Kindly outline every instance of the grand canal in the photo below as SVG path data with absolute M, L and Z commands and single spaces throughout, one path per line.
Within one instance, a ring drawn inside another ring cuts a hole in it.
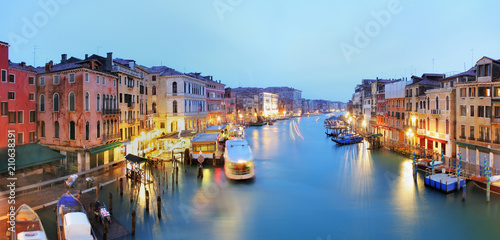
M 253 181 L 235 182 L 226 180 L 222 168 L 205 167 L 203 180 L 197 180 L 194 168 L 189 168 L 186 173 L 181 167 L 178 185 L 162 193 L 162 219 L 158 220 L 156 213 L 156 203 L 154 199 L 149 213 L 144 210 L 144 191 L 130 203 L 128 192 L 119 198 L 116 184 L 107 185 L 100 194 L 101 201 L 107 202 L 108 191 L 114 195 L 113 211 L 116 218 L 130 230 L 132 208 L 137 211 L 136 236 L 128 239 L 342 239 L 494 239 L 500 237 L 500 196 L 493 195 L 490 204 L 486 203 L 486 192 L 468 183 L 466 202 L 462 201 L 461 193 L 445 194 L 425 187 L 420 174 L 416 184 L 411 176 L 411 160 L 385 151 L 368 151 L 365 144 L 337 147 L 324 133 L 323 122 L 325 115 L 321 115 L 276 122 L 274 126 L 252 127 L 246 129 L 246 136 L 255 153 L 256 177 Z M 56 239 L 55 228 L 55 215 L 51 208 L 39 213 L 51 239 Z

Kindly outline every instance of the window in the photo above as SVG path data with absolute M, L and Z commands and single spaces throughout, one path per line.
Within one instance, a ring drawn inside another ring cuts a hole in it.
M 177 93 L 177 82 L 173 82 L 172 87 L 172 93 Z
M 117 81 L 115 78 L 113 81 L 113 87 L 116 87 L 117 85 Z
M 45 122 L 43 121 L 41 121 L 41 125 L 40 130 L 41 128 L 40 135 L 43 139 L 44 137 L 45 139 Z
M 2 69 L 1 72 L 1 82 L 7 82 L 7 71 Z
M 470 98 L 475 97 L 475 87 L 471 87 L 473 88 L 469 88 L 469 97 L 472 97 Z
M 478 87 L 478 96 L 481 97 L 491 97 L 491 88 L 489 87 Z
M 1 116 L 7 116 L 8 114 L 8 102 L 1 102 Z
M 29 121 L 30 123 L 34 123 L 35 121 L 36 116 L 36 112 L 34 111 L 30 111 Z
M 59 94 L 57 93 L 56 92 L 53 96 L 53 112 L 58 112 L 59 110 Z
M 54 138 L 59 139 L 59 125 L 58 121 L 55 121 L 54 126 Z
M 446 100 L 445 105 L 446 105 L 445 108 L 446 110 L 450 110 L 449 107 L 450 107 L 449 104 L 450 104 L 449 100 L 449 96 L 446 96 Z
M 478 117 L 485 117 L 485 113 L 484 106 L 478 106 Z
M 97 128 L 97 138 L 98 138 L 102 137 L 100 135 L 100 121 L 97 121 L 96 130 Z
M 491 76 L 491 65 L 489 64 L 486 64 L 482 65 L 478 65 L 478 69 L 477 74 L 478 77 Z
M 439 132 L 439 122 L 437 117 L 435 120 L 435 131 L 438 132 Z
M 89 82 L 89 73 L 85 73 L 85 82 Z
M 152 77 L 152 81 L 156 81 L 156 75 L 153 75 Z
M 436 96 L 436 100 L 434 101 L 436 101 L 435 106 L 436 104 L 436 109 L 439 109 L 439 100 L 438 96 Z
M 23 111 L 18 111 L 18 123 L 22 124 L 23 122 L 24 124 L 24 115 Z
M 123 94 L 121 92 L 119 95 L 119 99 L 120 103 L 123 103 L 123 100 L 122 102 L 123 98 Z
M 474 134 L 474 126 L 470 126 L 469 128 L 470 128 L 469 140 L 474 140 L 475 139 Z
M 500 144 L 500 128 L 495 128 L 495 138 L 494 143 L 499 144 Z
M 85 95 L 85 111 L 90 111 L 90 106 L 89 99 L 90 97 L 88 92 L 86 92 Z
M 45 110 L 45 103 L 44 99 L 45 99 L 43 94 L 41 94 L 40 97 L 40 112 L 44 112 Z
M 33 93 L 29 93 L 29 101 L 34 101 L 35 100 L 34 97 L 35 99 L 35 94 Z
M 86 137 L 85 138 L 88 142 L 90 139 L 90 126 L 88 121 L 87 120 L 85 127 L 86 136 L 85 134 Z
M 428 96 L 427 101 L 427 110 L 430 110 L 430 99 Z
M 69 107 L 68 111 L 75 111 L 75 96 L 74 92 L 70 92 L 68 98 L 68 104 L 69 102 L 68 107 Z
M 500 97 L 500 87 L 494 87 L 494 97 Z
M 21 131 L 19 134 L 18 132 L 17 139 L 17 143 L 22 144 L 24 143 L 24 135 Z
M 59 75 L 54 75 L 53 78 L 53 85 L 58 85 L 60 83 L 59 79 Z
M 165 127 L 165 123 L 163 122 L 160 123 L 160 128 L 164 129 Z
M 102 85 L 106 85 L 106 78 L 104 77 L 102 77 Z
M 446 123 L 445 133 L 448 134 L 449 134 L 449 121 L 447 118 Z
M 474 117 L 474 108 L 475 110 L 474 105 L 471 105 L 470 108 L 470 116 L 473 117 Z
M 119 76 L 119 84 L 123 83 L 122 82 L 122 76 Z
M 41 86 L 45 86 L 45 77 L 40 77 L 39 81 L 40 80 L 39 86 L 40 85 Z
M 98 92 L 97 96 L 97 100 L 95 101 L 97 101 L 96 108 L 97 111 L 100 111 L 100 95 Z
M 173 113 L 177 113 L 177 101 L 174 100 L 173 103 Z
M 69 75 L 69 79 L 68 82 L 70 83 L 74 83 L 75 81 L 75 74 L 74 73 L 70 73 Z
M 488 127 L 480 126 L 479 129 L 479 139 L 480 141 L 489 142 L 490 140 L 490 128 Z
M 485 117 L 487 118 L 491 118 L 491 106 L 485 106 Z
M 152 109 L 153 113 L 156 113 L 156 102 L 153 102 L 152 105 Z
M 16 122 L 16 112 L 14 111 L 10 111 L 9 114 L 9 124 L 15 124 Z
M 15 92 L 8 92 L 8 99 L 11 100 L 15 100 Z
M 495 106 L 494 109 L 494 114 L 495 118 L 500 118 L 500 106 Z
M 34 77 L 30 77 L 28 78 L 28 82 L 30 85 L 34 85 L 35 84 L 34 79 Z
M 464 139 L 465 139 L 465 125 L 461 125 L 461 132 L 460 137 Z
M 11 74 L 9 74 L 9 83 L 15 83 L 15 75 Z
M 156 86 L 152 86 L 152 95 L 156 95 Z
M 75 140 L 75 122 L 73 121 L 71 121 L 69 125 L 69 140 Z
M 36 142 L 35 141 L 35 132 L 29 132 L 29 139 L 30 143 Z
M 96 83 L 99 84 L 100 84 L 100 76 L 96 76 Z

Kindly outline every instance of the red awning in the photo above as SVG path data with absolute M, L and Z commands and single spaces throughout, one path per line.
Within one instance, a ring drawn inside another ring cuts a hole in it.
M 424 138 L 430 140 L 445 144 L 447 144 L 447 142 L 448 141 L 444 140 L 433 138 L 427 136 Z
M 424 138 L 425 140 L 425 136 L 421 135 L 417 135 L 418 138 Z

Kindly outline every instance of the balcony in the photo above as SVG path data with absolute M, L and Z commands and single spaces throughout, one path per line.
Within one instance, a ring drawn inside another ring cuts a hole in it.
M 108 142 L 106 141 L 117 140 L 121 138 L 121 137 L 120 133 L 115 133 L 117 134 L 103 134 L 102 139 L 103 141 Z
M 418 109 L 417 113 L 418 111 L 418 114 L 427 114 L 427 110 L 425 109 Z
M 468 140 L 475 141 L 475 137 L 469 137 Z
M 135 102 L 128 102 L 127 105 L 128 108 L 134 108 L 135 106 Z
M 500 116 L 492 116 L 491 119 L 491 123 L 496 124 L 500 124 Z
M 115 115 L 119 114 L 119 110 L 117 109 L 105 109 L 103 110 L 102 111 L 102 115 Z
M 135 86 L 130 84 L 126 86 L 130 89 L 133 89 L 134 87 Z
M 417 129 L 417 134 L 420 135 L 426 135 L 426 130 L 424 129 Z
M 441 114 L 441 110 L 439 109 L 432 109 L 431 112 L 431 114 L 436 115 L 440 115 Z
M 137 121 L 136 120 L 135 118 L 129 118 L 131 119 L 127 119 L 126 122 L 129 124 L 133 124 Z
M 129 75 L 136 76 L 134 77 L 140 78 L 139 72 L 138 74 L 137 72 L 127 68 L 123 67 L 119 65 L 114 65 L 112 68 L 112 72 L 120 72 L 125 73 Z
M 486 138 L 478 138 L 477 141 L 486 143 L 490 143 L 492 141 L 488 138 L 484 139 Z

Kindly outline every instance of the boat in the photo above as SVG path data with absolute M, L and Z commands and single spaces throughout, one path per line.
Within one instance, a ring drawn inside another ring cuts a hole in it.
M 228 134 L 227 140 L 235 139 L 240 138 L 244 138 L 244 128 L 241 126 L 234 126 L 229 129 Z
M 74 174 L 72 175 L 70 175 L 68 179 L 65 182 L 66 186 L 69 188 L 71 188 L 75 182 L 78 177 L 78 175 Z
M 416 163 L 418 169 L 424 171 L 430 171 L 432 168 L 432 159 L 426 158 L 421 158 L 423 159 L 419 159 Z M 440 161 L 435 160 L 434 163 L 435 172 L 442 172 L 442 170 L 441 168 L 438 170 L 439 169 L 437 168 L 442 166 L 442 162 Z
M 357 134 L 352 133 L 349 133 L 345 134 L 341 134 L 336 138 L 331 137 L 333 138 L 330 139 L 338 144 L 343 145 L 359 143 L 359 142 L 363 141 L 363 137 Z
M 253 178 L 255 175 L 255 167 L 253 161 L 253 154 L 251 149 L 246 139 L 235 139 L 226 141 L 226 144 L 224 154 L 225 163 L 224 165 L 224 169 L 226 177 L 233 180 L 240 180 Z
M 84 208 L 80 201 L 68 192 L 68 193 L 62 195 L 61 199 L 58 201 L 57 206 L 56 212 L 57 220 L 57 229 L 59 240 L 67 240 L 71 239 L 86 240 L 92 240 L 97 239 L 94 234 Z
M 266 123 L 262 122 L 253 122 L 249 123 L 249 126 L 262 126 Z
M 35 211 L 32 208 L 25 204 L 22 204 L 17 210 L 15 216 L 15 225 L 16 229 L 15 234 L 11 235 L 11 240 L 22 240 L 26 239 L 35 240 L 44 240 L 48 239 L 45 233 L 43 226 L 39 217 Z
M 429 186 L 447 193 L 457 190 L 457 185 L 458 179 L 455 175 L 451 175 L 443 173 L 437 173 L 439 174 L 435 174 L 426 176 L 424 181 L 425 185 Z M 460 185 L 462 188 L 465 184 L 465 179 L 460 179 Z
M 500 194 L 500 175 L 495 175 L 490 177 L 490 191 L 495 193 Z M 486 189 L 487 187 L 487 181 L 486 177 L 480 176 L 471 176 L 470 179 L 471 180 L 478 186 L 481 188 Z
M 274 121 L 270 120 L 266 123 L 269 125 L 274 125 Z

